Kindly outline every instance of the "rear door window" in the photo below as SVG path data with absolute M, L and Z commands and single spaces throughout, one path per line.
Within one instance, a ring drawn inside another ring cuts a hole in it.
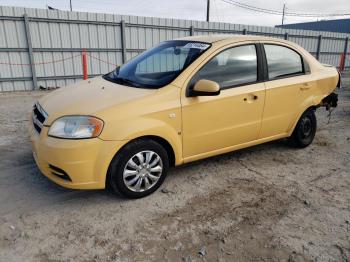
M 270 80 L 287 77 L 292 76 L 299 75 L 304 73 L 303 66 L 302 58 L 300 54 L 293 50 L 289 48 L 283 46 L 270 44 L 264 44 L 264 47 L 267 61 L 268 69 L 268 76 Z

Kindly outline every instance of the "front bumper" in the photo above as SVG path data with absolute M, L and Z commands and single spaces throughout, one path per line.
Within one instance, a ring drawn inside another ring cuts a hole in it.
M 128 141 L 105 141 L 98 138 L 77 140 L 59 139 L 47 136 L 48 128 L 44 126 L 40 134 L 30 125 L 30 134 L 34 159 L 38 167 L 43 174 L 51 180 L 60 185 L 67 188 L 78 189 L 101 189 L 105 188 L 107 171 L 110 163 L 116 152 Z M 56 172 L 61 169 L 68 176 L 62 176 L 62 172 Z

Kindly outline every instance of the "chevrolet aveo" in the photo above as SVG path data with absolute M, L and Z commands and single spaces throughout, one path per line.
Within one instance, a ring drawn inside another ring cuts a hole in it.
M 43 174 L 59 185 L 75 189 L 101 189 L 107 187 L 129 198 L 139 198 L 150 194 L 159 188 L 166 176 L 169 167 L 282 138 L 288 138 L 298 147 L 306 147 L 312 142 L 316 131 L 315 109 L 321 106 L 336 107 L 337 95 L 331 92 L 340 84 L 340 76 L 334 67 L 320 64 L 315 58 L 298 45 L 284 40 L 263 37 L 226 35 L 189 37 L 163 42 L 139 55 L 106 75 L 61 88 L 43 97 L 34 105 L 30 129 L 35 161 Z

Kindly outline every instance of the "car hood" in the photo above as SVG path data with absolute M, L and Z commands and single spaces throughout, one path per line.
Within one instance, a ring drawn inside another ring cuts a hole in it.
M 78 83 L 58 89 L 40 99 L 39 103 L 49 116 L 45 124 L 49 125 L 57 118 L 66 115 L 93 115 L 100 111 L 129 101 L 138 99 L 156 92 L 156 90 L 130 87 L 117 84 L 106 80 L 101 77 L 97 77 L 92 79 L 78 82 Z

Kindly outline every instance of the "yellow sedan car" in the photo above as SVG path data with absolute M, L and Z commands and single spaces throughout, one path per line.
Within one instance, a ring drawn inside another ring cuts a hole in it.
M 282 138 L 288 138 L 298 147 L 306 147 L 313 141 L 316 130 L 315 109 L 321 106 L 332 107 L 337 106 L 337 95 L 333 92 L 340 83 L 340 76 L 334 67 L 320 64 L 316 59 L 301 47 L 291 42 L 272 38 L 248 36 L 216 35 L 189 37 L 163 42 L 139 55 L 106 75 L 61 88 L 43 97 L 34 105 L 30 129 L 35 161 L 43 174 L 61 186 L 76 189 L 102 189 L 108 186 L 114 191 L 130 198 L 144 197 L 158 189 L 165 179 L 169 167 Z

